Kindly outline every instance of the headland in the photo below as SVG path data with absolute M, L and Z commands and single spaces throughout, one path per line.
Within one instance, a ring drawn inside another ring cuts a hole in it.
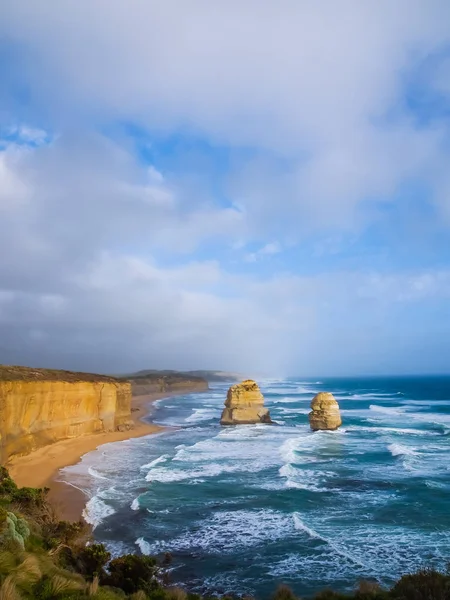
M 165 428 L 151 422 L 151 409 L 154 402 L 161 398 L 208 390 L 208 383 L 205 379 L 174 372 L 168 374 L 155 371 L 132 375 L 128 379 L 73 372 L 0 366 L 0 401 L 5 418 L 1 439 L 2 463 L 6 464 L 12 476 L 19 486 L 50 488 L 49 497 L 62 519 L 76 520 L 80 518 L 87 499 L 80 489 L 58 481 L 58 473 L 61 468 L 78 463 L 83 455 L 96 449 L 101 445 L 162 432 Z M 108 420 L 104 416 L 105 397 L 108 401 Z M 119 390 L 121 404 L 117 411 L 117 390 Z

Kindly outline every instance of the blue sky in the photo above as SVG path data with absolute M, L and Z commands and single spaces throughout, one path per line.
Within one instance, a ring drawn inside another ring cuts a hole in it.
M 252 376 L 436 373 L 449 372 L 450 335 L 450 5 L 444 0 L 382 0 L 378 2 L 281 0 L 155 2 L 140 0 L 41 2 L 5 0 L 2 7 L 0 63 L 0 362 L 112 372 L 146 368 L 212 368 L 237 370 Z

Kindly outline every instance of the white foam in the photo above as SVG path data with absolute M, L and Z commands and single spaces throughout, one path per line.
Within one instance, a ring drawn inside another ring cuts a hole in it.
M 265 405 L 269 406 L 273 404 L 287 404 L 305 402 L 305 400 L 298 397 L 292 396 L 283 396 L 279 398 L 268 398 Z
M 291 464 L 284 464 L 279 470 L 280 477 L 284 477 L 286 479 L 285 486 L 290 489 L 300 489 L 315 492 L 323 492 L 328 490 L 323 481 L 334 475 L 332 472 L 326 471 L 317 471 L 301 468 L 302 469 L 297 468 Z
M 415 435 L 426 436 L 435 435 L 431 432 L 417 429 L 376 426 L 371 427 L 369 426 L 352 425 L 347 427 L 347 431 L 353 431 L 375 433 L 392 433 L 402 435 Z M 369 422 L 373 422 L 379 424 L 379 421 L 367 419 Z
M 166 551 L 190 551 L 194 549 L 200 549 L 212 554 L 235 553 L 237 549 L 242 549 L 265 545 L 270 542 L 297 536 L 291 515 L 268 509 L 260 510 L 224 510 L 215 512 L 205 520 L 190 524 L 175 539 L 164 541 L 156 541 L 145 548 L 147 553 L 154 554 Z
M 138 497 L 133 500 L 130 508 L 135 511 L 139 510 L 140 506 L 139 502 L 139 498 Z
M 392 456 L 396 457 L 397 456 L 417 456 L 418 454 L 415 450 L 401 444 L 397 443 L 393 443 L 388 445 L 388 449 L 392 455 Z
M 142 536 L 135 541 L 135 543 L 139 548 L 142 554 L 145 555 L 150 555 L 151 553 L 151 546 Z
M 88 473 L 93 477 L 96 479 L 108 480 L 108 478 L 102 475 L 95 469 L 91 466 L 88 469 Z
M 152 461 L 151 462 L 141 466 L 140 469 L 143 470 L 151 468 L 159 464 L 168 460 L 169 456 L 170 455 L 162 455 Z
M 448 487 L 449 486 L 445 484 L 440 482 L 435 481 L 431 481 L 427 480 L 426 482 L 425 480 L 425 485 L 430 488 L 437 489 L 444 489 Z
M 379 413 L 389 415 L 404 415 L 405 413 L 405 409 L 400 407 L 387 407 L 375 405 L 369 405 L 369 410 Z
M 286 463 L 293 463 L 297 461 L 297 456 L 295 453 L 299 447 L 299 438 L 288 438 L 282 445 L 279 450 L 281 455 L 283 459 Z
M 296 393 L 303 395 L 307 394 L 311 394 L 315 395 L 317 393 L 317 389 L 316 389 L 309 387 L 299 386 L 296 391 Z
M 194 412 L 190 416 L 185 419 L 186 422 L 192 423 L 196 423 L 210 420 L 219 416 L 219 412 L 217 409 L 203 408 L 195 409 L 194 408 Z
M 319 539 L 323 541 L 327 541 L 315 531 L 311 529 L 302 521 L 298 512 L 294 512 L 293 515 L 294 526 L 296 530 L 302 531 L 306 533 L 310 538 L 315 539 Z
M 82 515 L 86 522 L 92 525 L 94 529 L 103 522 L 104 519 L 113 514 L 115 514 L 115 510 L 111 506 L 107 505 L 104 501 L 97 496 L 95 496 L 89 500 L 84 509 Z
M 297 408 L 277 407 L 276 409 L 276 413 L 280 413 L 283 415 L 288 415 L 292 416 L 301 415 L 305 415 L 309 414 L 310 410 L 310 409 Z
M 188 480 L 199 480 L 203 478 L 215 477 L 226 473 L 249 472 L 257 470 L 257 467 L 249 461 L 230 465 L 223 464 L 209 463 L 210 464 L 199 465 L 195 468 L 191 469 L 177 469 L 161 467 L 157 467 L 149 471 L 146 477 L 146 481 L 151 482 L 170 483 Z

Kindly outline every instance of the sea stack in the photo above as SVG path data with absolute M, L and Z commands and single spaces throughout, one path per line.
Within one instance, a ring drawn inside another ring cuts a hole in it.
M 231 386 L 228 391 L 224 409 L 220 421 L 222 425 L 272 423 L 268 409 L 264 407 L 264 398 L 256 382 L 252 380 L 246 380 L 241 383 Z
M 341 426 L 342 422 L 338 403 L 332 394 L 327 392 L 319 392 L 313 399 L 310 406 L 312 410 L 309 414 L 309 419 L 311 428 L 313 431 L 322 430 L 335 430 Z

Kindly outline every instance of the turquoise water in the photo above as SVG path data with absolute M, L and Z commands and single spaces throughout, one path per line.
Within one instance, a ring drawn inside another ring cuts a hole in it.
M 360 578 L 376 578 L 385 584 L 422 565 L 444 567 L 450 558 L 450 377 L 416 378 L 263 381 L 261 387 L 277 425 L 240 426 L 221 428 L 218 423 L 228 385 L 216 385 L 210 392 L 159 401 L 154 420 L 179 429 L 154 436 L 111 444 L 85 456 L 80 464 L 63 470 L 61 476 L 87 491 L 91 498 L 86 509 L 87 518 L 95 525 L 95 536 L 117 553 L 132 551 L 154 554 L 170 551 L 174 559 L 171 581 L 184 583 L 196 591 L 254 593 L 266 599 L 281 581 L 305 596 L 332 584 L 335 589 L 351 589 Z M 343 426 L 338 432 L 310 432 L 307 417 L 310 400 L 319 391 L 333 391 L 341 407 Z

